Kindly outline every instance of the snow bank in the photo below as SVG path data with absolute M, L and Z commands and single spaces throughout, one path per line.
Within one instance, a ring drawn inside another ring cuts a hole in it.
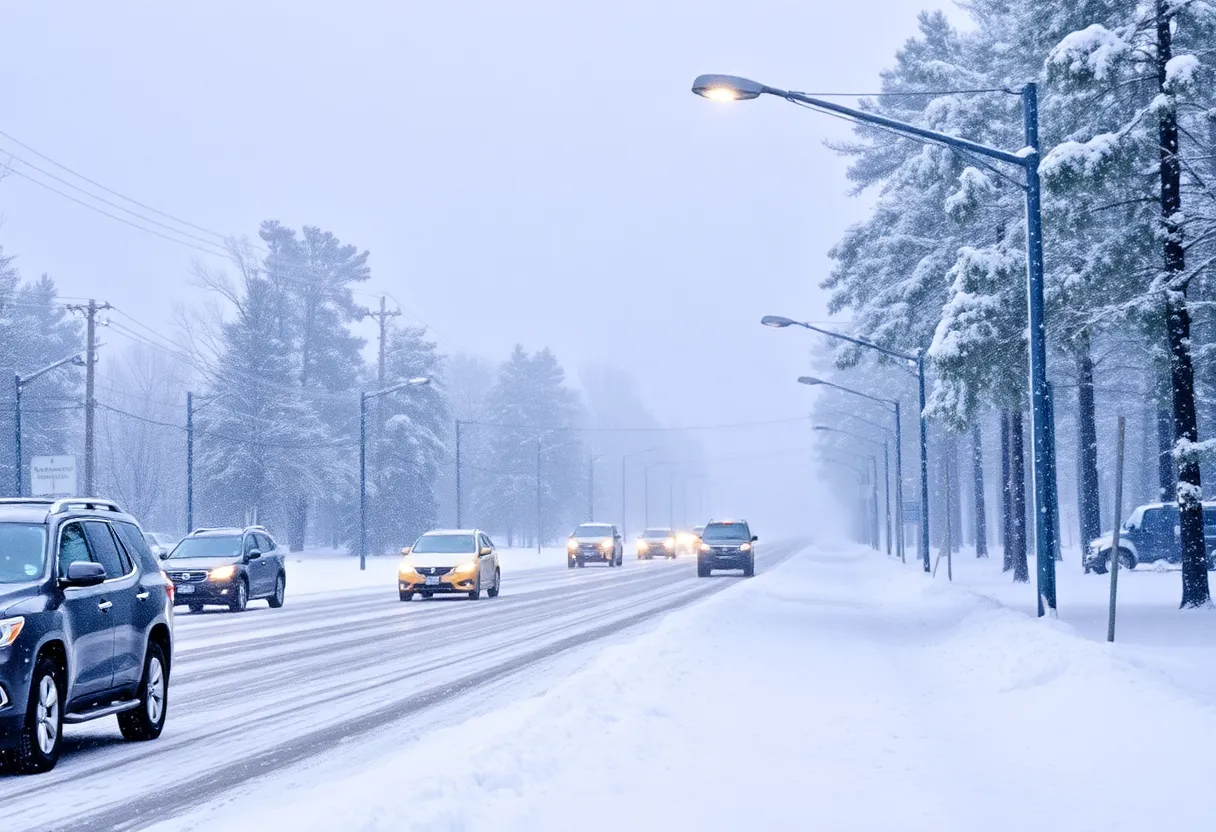
M 1207 821 L 1207 739 L 1216 735 L 1216 711 L 1127 655 L 1123 649 L 1093 642 L 1068 624 L 1034 619 L 974 590 L 927 579 L 915 565 L 900 566 L 867 550 L 812 551 L 669 618 L 631 643 L 606 648 L 593 664 L 533 698 L 507 703 L 499 710 L 430 733 L 373 764 L 344 771 L 340 759 L 320 766 L 310 782 L 271 780 L 190 827 L 379 830 L 691 829 L 1134 830 L 1189 827 Z

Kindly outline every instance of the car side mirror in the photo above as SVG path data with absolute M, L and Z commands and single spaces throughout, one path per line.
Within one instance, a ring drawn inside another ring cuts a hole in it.
M 622 535 L 618 532 L 619 533 L 614 533 L 613 537 L 616 541 L 622 539 Z
M 158 558 L 161 560 L 166 560 L 170 557 L 171 551 L 166 549 L 162 549 L 158 554 Z
M 411 546 L 406 546 L 401 548 L 400 553 L 403 556 L 407 556 L 411 554 L 412 548 Z
M 254 560 L 262 557 L 262 551 L 255 549 L 247 553 L 245 558 L 247 562 L 248 561 Z
M 74 587 L 85 587 L 98 585 L 105 581 L 106 577 L 104 566 L 95 562 L 74 562 L 68 565 L 67 575 L 63 582 L 65 586 Z
M 756 542 L 759 540 L 758 536 L 753 535 L 751 538 L 751 542 Z
M 490 547 L 482 547 L 480 550 L 480 556 L 487 556 L 493 554 L 493 549 Z

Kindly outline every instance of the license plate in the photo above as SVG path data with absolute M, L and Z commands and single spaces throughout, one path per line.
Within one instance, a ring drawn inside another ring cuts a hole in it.
M 178 585 L 176 588 L 176 592 L 180 594 L 191 594 L 195 592 L 195 587 L 191 585 Z
M 426 576 L 426 586 L 435 586 L 439 585 L 440 581 L 439 576 Z

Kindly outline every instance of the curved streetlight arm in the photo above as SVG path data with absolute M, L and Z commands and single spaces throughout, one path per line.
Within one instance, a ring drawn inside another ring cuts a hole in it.
M 881 441 L 849 431 L 825 425 L 812 425 L 813 430 L 836 433 L 869 443 L 879 447 L 884 447 L 885 441 Z
M 82 356 L 82 352 L 77 352 L 42 368 L 23 376 L 19 374 L 16 375 L 16 381 L 18 385 L 23 387 L 27 384 L 44 375 L 67 364 L 71 364 L 75 366 L 85 366 L 85 362 Z
M 893 400 L 885 399 L 878 397 L 828 381 L 812 377 L 803 376 L 798 378 L 799 383 L 810 386 L 824 386 L 860 397 L 882 404 L 894 406 L 897 403 Z
M 376 391 L 363 392 L 363 396 L 368 399 L 376 398 L 393 393 L 398 392 L 409 387 L 429 385 L 431 380 L 424 377 L 417 377 L 391 387 Z
M 819 334 L 841 340 L 877 351 L 891 357 L 915 363 L 918 359 L 918 355 L 906 353 L 881 346 L 870 341 L 819 327 L 809 323 L 776 316 L 766 316 L 760 321 L 764 325 L 777 328 L 782 328 L 793 325 L 801 327 Z

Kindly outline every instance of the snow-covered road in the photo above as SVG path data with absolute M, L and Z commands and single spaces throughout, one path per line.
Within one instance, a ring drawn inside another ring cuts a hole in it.
M 67 729 L 62 761 L 51 774 L 35 777 L 0 776 L 0 796 L 5 832 L 28 830 L 140 829 L 248 787 L 251 779 L 315 760 L 330 750 L 424 735 L 430 728 L 501 705 L 500 690 L 525 683 L 537 665 L 569 661 L 597 642 L 737 584 L 737 579 L 697 580 L 691 559 L 673 562 L 628 560 L 624 569 L 567 570 L 564 563 L 505 573 L 503 596 L 474 603 L 461 598 L 401 604 L 393 584 L 291 598 L 281 611 L 257 605 L 241 616 L 218 612 L 178 616 L 169 721 L 163 736 L 153 743 L 132 744 L 122 741 L 111 719 Z M 775 544 L 760 552 L 761 569 L 792 554 L 794 546 Z

